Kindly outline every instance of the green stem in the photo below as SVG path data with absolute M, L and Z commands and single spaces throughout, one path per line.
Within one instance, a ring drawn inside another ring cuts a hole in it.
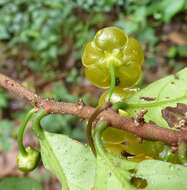
M 181 142 L 178 147 L 178 154 L 179 160 L 180 160 L 182 164 L 186 165 L 187 163 L 187 146 L 185 142 Z
M 39 110 L 41 111 L 38 111 L 33 119 L 33 129 L 38 138 L 41 138 L 42 134 L 42 130 L 40 122 L 44 116 L 45 117 L 48 113 L 43 109 Z
M 86 130 L 87 135 L 88 143 L 89 144 L 92 151 L 95 156 L 96 156 L 96 152 L 92 136 L 92 125 L 94 121 L 98 115 L 102 110 L 100 107 L 96 109 L 94 113 L 93 113 L 88 121 L 88 122 Z
M 113 65 L 111 62 L 109 65 L 110 80 L 110 85 L 109 94 L 108 101 L 110 102 L 112 95 L 113 92 L 116 84 L 115 70 Z
M 106 162 L 110 168 L 110 169 L 116 176 L 120 181 L 122 183 L 123 187 L 125 187 L 127 186 L 129 182 L 125 180 L 129 178 L 129 176 L 128 172 L 123 171 L 122 175 L 120 169 L 120 168 L 115 165 L 112 160 L 112 157 L 107 152 L 107 151 L 104 146 L 102 140 L 102 135 L 104 131 L 108 126 L 107 122 L 103 121 L 102 121 L 98 123 L 96 128 L 94 137 L 95 141 L 95 145 L 97 153 L 97 155 L 99 154 Z
M 35 109 L 36 108 L 32 109 L 28 112 L 24 121 L 20 127 L 18 133 L 17 139 L 18 145 L 18 147 L 22 155 L 27 155 L 27 153 L 23 143 L 23 139 L 25 130 L 28 123 L 31 118 L 36 111 Z
M 92 133 L 93 123 L 99 114 L 106 109 L 112 106 L 111 105 L 109 102 L 107 103 L 101 107 L 96 108 L 96 109 L 89 119 L 88 122 L 86 130 L 88 142 L 89 146 L 90 144 L 91 149 L 95 156 L 96 156 L 96 152 L 93 139 L 92 137 Z
M 96 127 L 95 132 L 95 136 L 94 134 L 95 140 L 95 146 L 97 150 L 97 152 L 101 155 L 105 155 L 106 153 L 105 149 L 103 145 L 103 143 L 101 137 L 103 132 L 107 127 L 107 123 L 103 121 L 101 122 L 99 122 Z

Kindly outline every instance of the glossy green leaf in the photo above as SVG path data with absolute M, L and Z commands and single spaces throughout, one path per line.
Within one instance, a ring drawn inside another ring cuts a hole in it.
M 43 189 L 40 183 L 37 181 L 28 177 L 5 177 L 7 178 L 3 178 L 0 182 L 0 190 L 43 190 Z
M 62 185 L 63 190 L 92 190 L 94 185 L 95 175 L 95 158 L 91 152 L 89 147 L 87 147 L 76 141 L 71 139 L 64 135 L 55 134 L 44 132 L 43 138 L 40 139 L 42 159 L 45 166 L 48 169 L 56 176 L 57 176 Z
M 177 103 L 180 103 L 187 104 L 187 67 L 174 75 L 171 75 L 155 82 L 154 82 L 131 97 L 128 101 L 128 106 L 129 104 L 127 111 L 131 114 L 129 115 L 134 116 L 143 109 L 145 109 L 148 111 L 145 116 L 145 119 L 148 123 L 148 121 L 152 121 L 156 123 L 158 125 L 162 127 L 168 127 L 168 125 L 164 118 L 162 117 L 161 110 L 167 107 L 168 106 L 176 107 Z

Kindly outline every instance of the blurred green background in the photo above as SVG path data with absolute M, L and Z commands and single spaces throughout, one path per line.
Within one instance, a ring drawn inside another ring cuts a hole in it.
M 84 43 L 91 39 L 97 30 L 103 27 L 114 25 L 121 27 L 129 34 L 137 38 L 141 43 L 145 52 L 144 76 L 142 85 L 144 85 L 187 66 L 187 0 L 181 0 L 90 0 L 0 0 L 0 72 L 5 74 L 19 81 L 28 88 L 45 97 L 52 98 L 59 101 L 77 102 L 81 99 L 87 104 L 96 106 L 98 97 L 101 91 L 92 86 L 84 78 L 81 63 L 81 53 Z M 15 169 L 15 165 L 12 165 L 12 160 L 15 160 L 16 150 L 16 133 L 19 125 L 29 107 L 25 102 L 17 100 L 8 95 L 4 90 L 0 88 L 0 172 L 1 184 L 6 176 L 23 175 Z M 44 120 L 43 124 L 48 131 L 66 134 L 74 138 L 84 142 L 85 138 L 84 130 L 85 124 L 76 117 L 68 115 L 63 116 L 58 115 L 54 116 L 49 116 Z M 41 168 L 32 173 L 32 177 L 37 178 L 42 183 L 46 190 L 51 189 L 58 190 L 59 186 L 55 179 L 53 178 Z M 26 140 L 27 144 L 35 144 L 36 142 L 29 130 Z M 4 160 L 6 161 L 6 171 L 2 168 L 5 167 Z M 0 184 L 0 190 L 3 188 Z

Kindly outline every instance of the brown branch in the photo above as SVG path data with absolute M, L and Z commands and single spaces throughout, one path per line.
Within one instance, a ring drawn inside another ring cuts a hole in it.
M 147 123 L 137 126 L 137 123 L 132 119 L 119 116 L 117 113 L 110 109 L 111 110 L 106 110 L 102 112 L 99 116 L 101 119 L 105 120 L 113 127 L 117 128 L 131 132 L 140 137 L 144 139 L 161 141 L 165 143 L 176 147 L 179 142 L 183 141 L 187 142 L 187 131 L 184 130 L 176 131 L 170 129 L 162 128 L 151 123 Z M 52 100 L 45 99 L 35 94 L 27 89 L 17 82 L 2 74 L 0 74 L 0 86 L 1 86 L 15 96 L 26 100 L 34 106 L 39 108 L 43 108 L 50 113 L 70 114 L 78 116 L 82 118 L 87 119 L 92 115 L 95 110 L 95 108 L 88 106 L 83 105 L 79 103 L 71 103 L 59 102 Z

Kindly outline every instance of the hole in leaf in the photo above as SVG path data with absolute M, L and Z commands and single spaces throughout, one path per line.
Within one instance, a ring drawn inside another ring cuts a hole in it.
M 137 177 L 133 176 L 130 181 L 131 184 L 137 188 L 143 189 L 144 188 L 148 185 L 147 180 L 140 177 Z
M 121 156 L 126 157 L 124 158 L 136 156 L 127 152 L 127 151 L 124 150 L 121 152 Z
M 120 84 L 120 80 L 117 76 L 115 79 L 115 86 L 118 86 Z
M 128 171 L 133 174 L 136 174 L 137 170 L 135 169 L 129 169 Z

